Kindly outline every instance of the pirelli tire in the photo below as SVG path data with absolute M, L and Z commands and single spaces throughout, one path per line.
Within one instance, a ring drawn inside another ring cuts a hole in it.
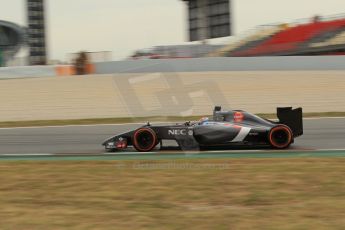
M 140 128 L 134 132 L 133 137 L 133 145 L 136 150 L 140 152 L 149 152 L 153 150 L 155 148 L 159 141 L 158 141 L 156 133 L 150 128 L 144 127 L 146 128 Z
M 278 125 L 274 127 L 269 131 L 268 138 L 269 142 L 272 148 L 279 149 L 285 149 L 289 147 L 294 140 L 293 134 L 291 130 L 288 126 L 284 125 Z

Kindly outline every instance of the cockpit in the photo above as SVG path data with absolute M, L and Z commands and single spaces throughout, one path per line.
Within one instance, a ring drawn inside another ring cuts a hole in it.
M 228 122 L 232 121 L 234 112 L 232 111 L 221 111 L 221 107 L 220 106 L 216 106 L 213 113 L 213 120 L 216 121 L 221 122 L 228 121 Z

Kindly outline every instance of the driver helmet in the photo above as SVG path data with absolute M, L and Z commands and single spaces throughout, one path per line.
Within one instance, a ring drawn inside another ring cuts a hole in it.
M 199 120 L 199 124 L 204 124 L 209 121 L 209 118 L 207 117 L 203 117 Z

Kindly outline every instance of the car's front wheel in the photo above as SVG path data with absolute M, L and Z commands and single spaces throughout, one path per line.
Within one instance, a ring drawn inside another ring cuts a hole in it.
M 157 136 L 155 132 L 150 128 L 139 128 L 141 129 L 136 130 L 133 136 L 133 145 L 136 150 L 140 152 L 147 152 L 151 151 L 155 148 L 158 143 Z

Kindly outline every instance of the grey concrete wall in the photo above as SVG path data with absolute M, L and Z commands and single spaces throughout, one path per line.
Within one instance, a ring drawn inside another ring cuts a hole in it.
M 345 71 L 234 71 L 228 72 L 165 73 L 135 74 L 121 74 L 86 76 L 16 79 L 0 80 L 0 121 L 62 119 L 99 118 L 116 117 L 171 116 L 205 115 L 210 113 L 215 105 L 222 105 L 226 108 L 241 109 L 256 113 L 274 113 L 277 106 L 284 106 L 303 107 L 305 112 L 325 112 L 336 111 L 345 112 Z
M 244 57 L 236 58 L 232 57 L 218 58 L 177 59 L 157 60 L 135 60 L 111 62 L 96 63 L 96 73 L 99 74 L 126 73 L 145 73 L 168 72 L 206 72 L 217 71 L 221 72 L 226 71 L 302 71 L 306 70 L 310 71 L 325 70 L 345 70 L 345 56 L 321 56 L 299 57 L 290 57 Z
M 251 57 L 235 58 L 231 57 L 227 58 L 207 58 L 185 59 L 150 60 L 134 60 L 98 63 L 95 64 L 96 74 L 133 73 L 156 73 L 189 72 L 215 72 L 238 71 L 304 71 L 345 70 L 345 56 L 314 56 L 310 57 Z M 22 67 L 6 67 L 0 68 L 0 79 L 15 78 L 51 77 L 56 76 L 55 66 L 26 66 Z
M 56 76 L 55 70 L 55 66 L 21 66 L 19 67 L 1 67 L 0 70 L 0 79 L 21 78 L 25 78 L 44 77 L 52 77 Z

